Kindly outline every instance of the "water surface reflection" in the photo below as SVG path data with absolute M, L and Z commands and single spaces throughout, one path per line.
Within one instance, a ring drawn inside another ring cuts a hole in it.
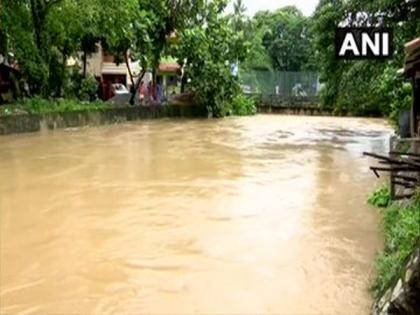
M 380 120 L 278 116 L 263 115 L 247 118 L 206 121 L 164 120 L 42 134 L 0 137 L 0 257 L 1 261 L 0 282 L 1 313 L 50 314 L 54 313 L 113 314 L 189 313 L 366 314 L 371 302 L 366 290 L 376 251 L 380 245 L 377 214 L 364 203 L 376 181 L 367 169 L 369 161 L 360 156 L 364 150 L 386 151 L 390 129 Z

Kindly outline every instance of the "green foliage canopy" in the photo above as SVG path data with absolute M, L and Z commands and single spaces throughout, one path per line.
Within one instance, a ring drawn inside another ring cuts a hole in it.
M 231 70 L 231 66 L 245 59 L 248 49 L 248 42 L 246 41 L 242 32 L 236 33 L 232 24 L 232 20 L 228 17 L 223 16 L 222 13 L 227 3 L 225 0 L 216 0 L 208 3 L 206 7 L 202 12 L 199 21 L 194 27 L 190 27 L 184 30 L 180 35 L 180 39 L 175 51 L 177 58 L 183 62 L 185 67 L 185 75 L 189 80 L 188 86 L 190 90 L 194 95 L 198 104 L 205 107 L 214 116 L 219 117 L 227 114 L 227 110 L 233 99 L 240 91 L 237 78 L 232 75 Z
M 384 0 L 377 1 L 359 0 L 321 0 L 313 17 L 312 26 L 312 31 L 314 35 L 315 51 L 318 67 L 320 71 L 320 79 L 324 86 L 321 95 L 322 104 L 326 107 L 334 109 L 339 112 L 348 112 L 360 115 L 372 114 L 388 116 L 391 112 L 394 122 L 398 117 L 399 111 L 408 107 L 411 101 L 409 87 L 404 83 L 403 78 L 397 76 L 397 70 L 403 66 L 404 58 L 404 43 L 420 35 L 420 10 L 416 1 Z M 393 59 L 385 61 L 340 61 L 335 59 L 334 39 L 335 29 L 338 25 L 343 26 L 380 26 L 394 28 L 394 40 L 395 54 Z

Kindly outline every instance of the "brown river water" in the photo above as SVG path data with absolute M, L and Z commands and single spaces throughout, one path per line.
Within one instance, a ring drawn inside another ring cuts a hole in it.
M 163 120 L 131 123 L 119 125 L 0 137 L 0 314 L 342 314 L 368 314 L 372 301 L 367 287 L 374 274 L 374 258 L 382 243 L 378 212 L 366 204 L 366 198 L 378 182 L 368 170 L 370 161 L 362 156 L 363 151 L 386 152 L 391 129 L 380 119 L 324 118 L 262 115 L 254 117 L 219 120 Z

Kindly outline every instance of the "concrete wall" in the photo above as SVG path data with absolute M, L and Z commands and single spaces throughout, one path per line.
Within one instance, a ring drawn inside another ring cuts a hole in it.
M 331 110 L 327 110 L 316 107 L 288 107 L 284 106 L 280 107 L 272 106 L 258 106 L 257 108 L 259 113 L 270 113 L 274 114 L 293 115 L 319 116 L 332 116 L 333 114 Z
M 55 113 L 40 115 L 18 115 L 14 116 L 0 117 L 0 135 L 4 135 L 17 133 L 34 132 L 44 130 L 51 130 L 63 128 L 67 128 L 87 126 L 94 126 L 146 119 L 156 119 L 168 117 L 194 118 L 199 117 L 206 117 L 205 113 L 195 106 L 156 106 L 154 107 L 132 107 L 116 108 L 97 111 L 80 111 L 61 113 Z
M 61 113 L 55 113 L 40 115 L 18 115 L 14 116 L 0 117 L 0 135 L 29 132 L 34 132 L 42 130 L 53 129 L 103 125 L 143 119 L 155 119 L 167 117 L 182 117 L 186 118 L 207 117 L 207 113 L 203 112 L 199 107 L 186 105 L 170 105 L 170 106 L 134 107 L 126 107 L 116 108 L 98 111 L 80 111 Z M 334 114 L 330 111 L 311 106 L 305 107 L 288 107 L 258 106 L 258 112 L 262 113 L 293 115 L 320 116 L 330 116 Z

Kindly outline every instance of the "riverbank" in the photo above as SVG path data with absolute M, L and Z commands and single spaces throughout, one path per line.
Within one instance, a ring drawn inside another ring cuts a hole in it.
M 295 115 L 304 116 L 348 116 L 346 115 L 334 115 L 333 111 L 328 109 L 324 109 L 316 105 L 310 106 L 279 106 L 265 105 L 257 106 L 257 113 L 270 114 Z M 349 114 L 348 117 L 352 117 Z
M 188 105 L 140 106 L 115 106 L 111 104 L 102 102 L 84 103 L 66 100 L 52 102 L 43 100 L 38 100 L 18 105 L 6 105 L 0 106 L 0 135 L 5 135 L 18 133 L 35 132 L 45 130 L 49 130 L 120 123 L 137 120 L 149 119 L 172 118 L 203 118 L 209 116 L 200 106 Z M 229 115 L 251 115 L 256 113 L 265 114 L 272 114 L 306 116 L 326 116 L 351 117 L 351 115 L 341 114 L 334 113 L 332 110 L 324 109 L 316 105 L 306 106 L 298 106 L 294 105 L 286 106 L 269 106 L 266 104 L 257 105 L 255 110 L 248 111 L 244 111 L 241 106 L 233 104 L 233 110 Z
M 206 117 L 198 107 L 194 106 L 169 105 L 167 106 L 152 106 L 148 107 L 140 106 L 114 107 L 108 106 L 73 110 L 60 112 L 56 112 L 50 111 L 38 113 L 17 112 L 8 115 L 0 116 L 0 135 L 4 135 L 18 133 L 35 132 L 39 131 L 88 126 L 94 126 L 119 123 L 143 119 L 176 118 L 191 118 Z
M 420 292 L 420 251 L 420 191 L 412 199 L 407 201 L 391 202 L 388 188 L 382 187 L 373 194 L 368 202 L 379 208 L 382 216 L 382 225 L 385 239 L 384 248 L 378 257 L 376 266 L 377 272 L 376 277 L 372 285 L 372 289 L 376 302 L 374 306 L 373 314 L 388 314 L 391 310 L 395 311 L 391 314 L 419 314 L 420 310 L 420 303 L 418 299 Z

